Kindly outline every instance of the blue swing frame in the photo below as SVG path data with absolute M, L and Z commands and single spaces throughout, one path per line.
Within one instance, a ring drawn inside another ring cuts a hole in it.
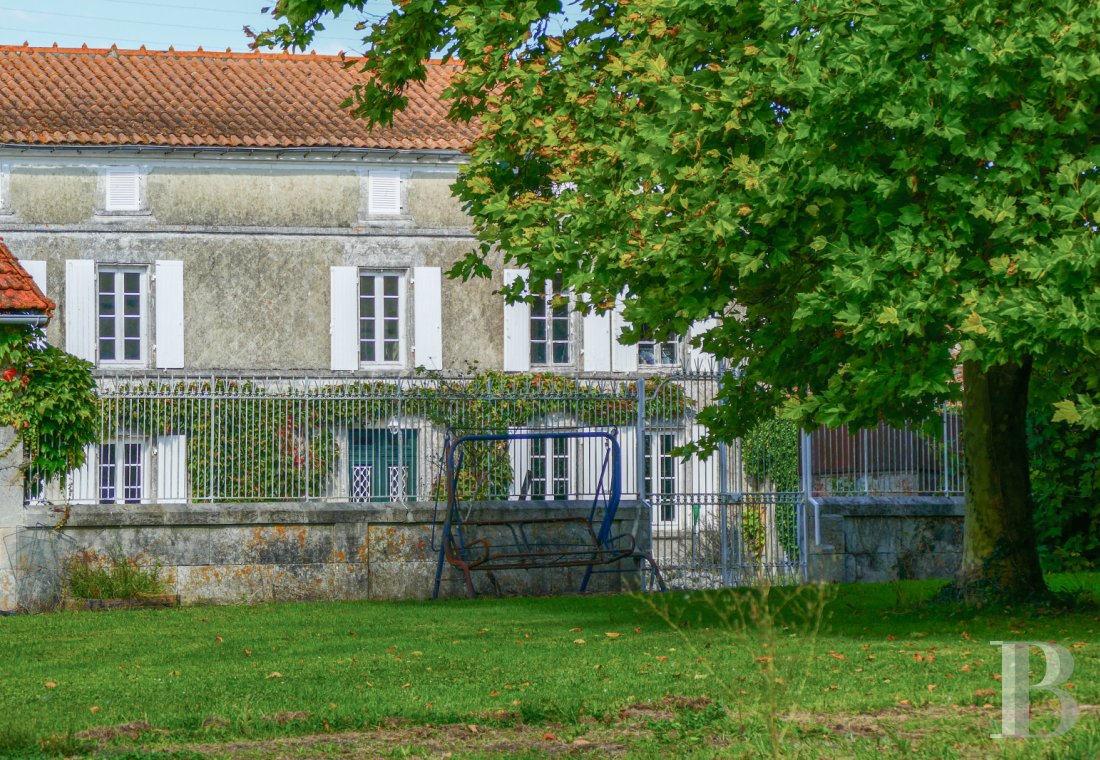
M 462 571 L 469 597 L 477 596 L 472 577 L 473 571 L 586 567 L 578 592 L 584 594 L 596 566 L 613 564 L 626 559 L 636 559 L 648 565 L 662 591 L 666 588 L 651 553 L 636 546 L 634 536 L 629 533 L 612 534 L 614 520 L 622 495 L 621 468 L 621 450 L 615 433 L 603 431 L 540 431 L 529 432 L 471 434 L 458 437 L 448 446 L 446 461 L 446 491 L 448 506 L 440 541 L 432 598 L 437 599 L 445 564 L 450 564 Z M 598 482 L 587 517 L 575 515 L 466 520 L 462 517 L 458 492 L 458 479 L 464 457 L 463 444 L 477 442 L 560 439 L 601 439 L 608 442 Z M 584 539 L 567 542 L 539 540 L 531 534 L 555 526 L 575 526 Z M 466 528 L 492 528 L 511 538 L 502 543 L 483 538 L 470 539 Z M 605 493 L 604 484 L 610 469 L 610 484 Z

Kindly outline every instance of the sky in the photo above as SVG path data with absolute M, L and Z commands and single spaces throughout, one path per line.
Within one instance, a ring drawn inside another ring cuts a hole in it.
M 260 12 L 263 7 L 275 5 L 275 0 L 199 0 L 195 2 L 159 0 L 0 0 L 0 44 L 43 46 L 79 47 L 84 43 L 93 48 L 117 45 L 121 48 L 137 48 L 144 44 L 149 49 L 165 50 L 171 45 L 177 50 L 194 50 L 201 46 L 206 50 L 246 52 L 249 40 L 241 29 L 247 25 L 259 32 L 273 26 L 273 18 Z M 335 54 L 341 51 L 360 52 L 362 47 L 359 42 L 365 32 L 356 32 L 353 26 L 362 18 L 353 12 L 326 23 L 326 30 L 318 35 L 312 48 L 321 54 Z M 389 0 L 370 0 L 365 9 L 369 16 L 377 17 L 391 8 Z

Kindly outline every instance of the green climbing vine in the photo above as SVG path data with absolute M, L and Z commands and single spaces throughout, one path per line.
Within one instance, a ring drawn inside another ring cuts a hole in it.
M 39 328 L 22 325 L 2 325 L 0 329 L 0 424 L 12 427 L 24 446 L 25 466 L 33 461 L 35 475 L 44 483 L 64 478 L 67 472 L 84 464 L 84 445 L 96 440 L 99 415 L 90 364 L 46 343 Z
M 166 382 L 159 380 L 120 386 L 101 400 L 104 435 L 132 432 L 159 436 L 186 435 L 188 476 L 193 495 L 232 497 L 234 501 L 324 495 L 337 475 L 340 442 L 334 431 L 342 427 L 385 427 L 394 416 L 424 419 L 453 432 L 502 432 L 560 415 L 577 425 L 633 426 L 638 405 L 633 382 L 591 385 L 566 377 L 542 373 L 515 375 L 489 371 L 458 380 L 430 376 L 412 384 L 369 380 L 330 384 L 282 394 L 250 381 L 223 380 Z M 459 487 L 467 499 L 499 499 L 508 495 L 513 479 L 506 442 L 485 442 L 467 447 Z M 684 417 L 692 403 L 679 385 L 647 380 L 646 417 L 664 419 Z
M 799 490 L 798 449 L 798 428 L 792 421 L 771 418 L 760 423 L 742 439 L 742 459 L 745 477 L 749 480 L 750 492 L 760 492 L 794 494 Z M 747 496 L 742 517 L 742 531 L 746 544 L 758 557 L 765 552 L 767 538 L 768 504 L 759 498 Z M 797 515 L 797 498 L 776 501 L 774 524 L 778 544 L 791 559 L 799 559 Z

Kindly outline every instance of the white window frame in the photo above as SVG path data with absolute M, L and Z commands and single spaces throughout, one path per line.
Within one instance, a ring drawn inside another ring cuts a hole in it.
M 141 166 L 134 165 L 118 165 L 105 167 L 102 171 L 102 205 L 101 214 L 106 216 L 119 215 L 139 215 L 148 213 L 145 189 L 145 173 Z M 114 178 L 132 177 L 132 201 L 115 198 L 112 189 Z
M 0 216 L 7 216 L 14 213 L 11 205 L 10 184 L 11 169 L 9 164 L 0 164 Z
M 642 475 L 647 499 L 652 508 L 651 521 L 655 524 L 676 524 L 679 516 L 679 506 L 676 499 L 680 484 L 680 476 L 677 458 L 668 452 L 679 445 L 679 434 L 675 431 L 656 429 L 646 431 L 643 443 L 645 450 L 645 470 Z M 661 472 L 661 464 L 667 464 L 667 472 Z M 670 490 L 666 491 L 658 486 L 669 485 Z
M 95 500 L 101 504 L 128 504 L 149 503 L 151 491 L 150 447 L 147 442 L 139 438 L 119 438 L 99 444 L 97 449 L 95 481 L 96 485 Z M 136 498 L 126 492 L 126 470 L 133 467 L 139 468 Z M 106 486 L 105 473 L 109 469 L 113 470 L 113 498 L 105 498 L 104 491 Z M 113 451 L 114 462 L 108 465 L 102 453 L 108 450 Z M 137 454 L 136 458 L 130 456 L 136 450 Z
M 561 282 L 555 283 L 552 279 L 543 282 L 543 291 L 536 296 L 536 304 L 531 305 L 529 317 L 530 333 L 528 349 L 530 357 L 530 366 L 543 368 L 554 367 L 570 367 L 575 365 L 576 361 L 574 314 L 570 303 L 560 306 L 553 306 L 552 301 L 560 295 L 570 300 L 568 294 L 561 291 Z M 553 339 L 554 321 L 564 321 L 567 333 L 564 341 Z M 554 345 L 564 343 L 567 353 L 564 361 L 556 361 L 554 355 Z M 535 349 L 541 343 L 545 351 L 545 361 L 535 360 Z M 543 333 L 545 337 L 541 339 L 536 338 L 536 325 L 539 322 L 543 323 Z M 564 316 L 553 314 L 559 309 L 564 310 Z M 543 311 L 542 316 L 536 313 L 540 307 Z
M 356 290 L 357 294 L 356 311 L 356 341 L 358 361 L 361 368 L 389 368 L 400 369 L 406 365 L 407 357 L 408 307 L 408 271 L 402 270 L 359 268 L 357 274 Z M 386 318 L 384 314 L 385 297 L 379 298 L 377 293 L 384 293 L 384 285 L 386 277 L 394 277 L 397 281 L 398 315 L 397 360 L 384 360 L 385 348 L 384 328 Z M 374 360 L 364 358 L 364 348 L 368 341 L 362 339 L 362 327 L 367 318 L 363 312 L 364 308 L 363 281 L 368 278 L 373 278 L 375 287 L 374 306 L 375 313 L 369 317 L 374 321 Z
M 569 499 L 573 495 L 572 478 L 572 468 L 573 460 L 569 438 L 554 438 L 529 440 L 526 472 L 531 472 L 531 488 L 526 499 L 537 501 Z M 543 483 L 543 493 L 539 496 L 535 491 L 535 482 Z M 558 463 L 564 463 L 564 473 L 559 475 L 555 468 Z M 543 477 L 536 477 L 536 464 L 542 469 Z M 557 490 L 560 484 L 563 490 Z
M 96 267 L 95 292 L 95 316 L 96 352 L 99 366 L 143 367 L 148 365 L 150 336 L 149 309 L 149 272 L 147 266 L 115 265 L 101 265 Z M 125 357 L 125 314 L 121 313 L 119 306 L 124 302 L 124 291 L 121 292 L 119 283 L 124 282 L 125 274 L 138 274 L 140 291 L 139 306 L 139 359 L 117 358 L 120 356 Z M 116 304 L 114 341 L 115 359 L 103 359 L 102 348 L 101 321 L 104 317 L 100 309 L 101 277 L 108 273 L 113 274 L 115 283 L 113 293 Z
M 405 180 L 401 171 L 396 169 L 369 169 L 367 173 L 367 217 L 400 218 L 405 212 Z M 392 188 L 383 187 L 383 183 L 394 183 Z M 393 202 L 382 202 L 388 201 L 392 196 Z
M 652 338 L 642 338 L 637 343 L 638 360 L 637 364 L 639 369 L 658 369 L 681 368 L 684 363 L 684 342 L 681 336 L 671 335 L 667 340 L 659 341 Z M 670 362 L 662 361 L 664 346 L 672 346 L 675 358 Z M 655 361 L 649 362 L 644 361 L 643 356 L 647 347 Z M 647 331 L 643 326 L 641 335 L 646 335 Z

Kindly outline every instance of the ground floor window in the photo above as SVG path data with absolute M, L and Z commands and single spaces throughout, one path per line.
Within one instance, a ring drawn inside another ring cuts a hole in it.
M 145 495 L 146 466 L 145 461 L 145 444 L 128 440 L 100 444 L 98 454 L 98 501 L 103 504 L 140 503 Z
M 417 430 L 358 429 L 349 431 L 349 473 L 350 499 L 354 502 L 388 502 L 416 499 L 418 436 Z
M 675 445 L 675 435 L 671 433 L 654 433 L 645 435 L 645 444 L 646 450 L 644 480 L 646 493 L 653 507 L 653 521 L 672 522 L 676 520 L 676 476 L 675 459 L 671 452 Z
M 533 500 L 555 499 L 560 500 L 569 499 L 569 471 L 568 440 L 563 438 L 543 439 L 531 439 L 530 476 L 530 493 Z

